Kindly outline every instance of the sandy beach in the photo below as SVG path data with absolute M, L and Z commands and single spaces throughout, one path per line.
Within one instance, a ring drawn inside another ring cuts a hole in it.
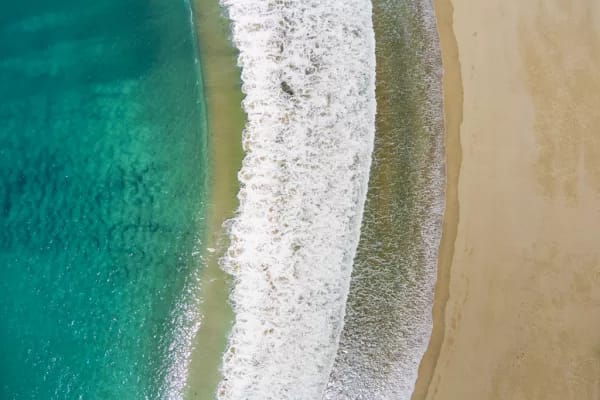
M 600 3 L 594 0 L 502 1 L 435 0 L 445 69 L 444 81 L 448 171 L 447 202 L 434 310 L 434 331 L 427 353 L 422 362 L 413 400 L 562 399 L 600 399 L 600 167 Z
M 240 72 L 236 64 L 237 54 L 229 39 L 229 22 L 222 15 L 218 0 L 194 0 L 194 11 L 200 49 L 203 76 L 207 102 L 209 142 L 211 153 L 211 174 L 208 230 L 207 241 L 206 268 L 201 278 L 202 318 L 201 326 L 196 339 L 188 379 L 187 399 L 214 399 L 217 385 L 221 377 L 219 368 L 226 343 L 227 335 L 233 319 L 233 314 L 228 302 L 229 288 L 228 276 L 220 269 L 218 261 L 227 247 L 227 239 L 223 227 L 223 222 L 232 216 L 238 203 L 236 196 L 239 188 L 237 173 L 241 165 L 242 156 L 241 135 L 246 119 L 241 107 L 242 95 L 240 84 Z

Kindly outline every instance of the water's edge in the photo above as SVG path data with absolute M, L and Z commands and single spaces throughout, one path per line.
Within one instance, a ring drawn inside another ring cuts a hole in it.
M 424 400 L 427 395 L 436 366 L 445 331 L 445 309 L 449 294 L 450 276 L 460 213 L 460 208 L 458 198 L 458 187 L 459 175 L 462 159 L 462 150 L 460 138 L 460 131 L 463 115 L 463 89 L 458 47 L 454 33 L 453 22 L 453 7 L 450 0 L 433 0 L 444 68 L 443 87 L 444 96 L 445 146 L 447 169 L 446 194 L 446 205 L 438 261 L 437 278 L 433 308 L 433 327 L 431 337 L 426 351 L 421 361 L 412 400 Z

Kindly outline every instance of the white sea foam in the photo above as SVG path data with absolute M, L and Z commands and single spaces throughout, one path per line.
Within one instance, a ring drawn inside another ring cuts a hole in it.
M 223 379 L 218 390 L 218 399 L 278 399 L 319 399 L 324 391 L 334 360 L 341 330 L 352 265 L 358 241 L 373 146 L 375 107 L 374 78 L 375 71 L 374 40 L 370 0 L 223 0 L 233 24 L 233 40 L 239 50 L 245 99 L 243 104 L 249 118 L 242 140 L 246 154 L 239 177 L 241 183 L 239 211 L 230 226 L 231 245 L 222 261 L 223 268 L 234 276 L 235 283 L 231 298 L 236 316 L 223 362 Z

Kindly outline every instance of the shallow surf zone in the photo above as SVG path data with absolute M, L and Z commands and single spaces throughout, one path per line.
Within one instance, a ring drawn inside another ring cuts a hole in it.
M 354 264 L 352 282 L 347 302 L 345 322 L 337 357 L 324 398 L 328 400 L 409 400 L 412 394 L 420 361 L 429 341 L 432 325 L 432 306 L 444 207 L 445 161 L 442 95 L 442 65 L 433 6 L 430 0 L 373 0 L 373 8 L 377 61 L 377 104 L 376 137 L 369 186 L 359 244 Z
M 223 268 L 235 277 L 231 299 L 236 316 L 223 362 L 223 379 L 217 391 L 218 399 L 316 399 L 322 396 L 333 364 L 341 331 L 353 260 L 358 242 L 373 147 L 375 108 L 375 54 L 370 1 L 362 0 L 323 2 L 319 0 L 302 1 L 224 0 L 224 5 L 233 24 L 233 40 L 239 50 L 245 99 L 243 105 L 248 117 L 243 143 L 246 154 L 240 174 L 239 211 L 229 227 L 231 244 L 222 262 Z

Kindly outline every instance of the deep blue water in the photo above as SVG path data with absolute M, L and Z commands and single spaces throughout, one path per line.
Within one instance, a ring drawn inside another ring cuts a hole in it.
M 25 0 L 3 3 L 0 12 L 0 399 L 164 399 L 172 359 L 178 309 L 187 301 L 184 289 L 194 278 L 202 262 L 194 253 L 202 241 L 206 184 L 206 132 L 202 89 L 188 8 L 184 0 Z

